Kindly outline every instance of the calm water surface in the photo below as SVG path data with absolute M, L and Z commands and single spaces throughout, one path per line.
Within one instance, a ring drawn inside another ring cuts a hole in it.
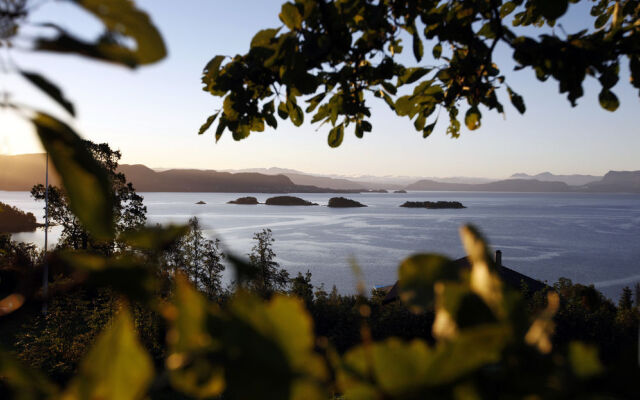
M 476 224 L 488 237 L 493 248 L 503 250 L 503 264 L 528 275 L 552 283 L 560 277 L 566 277 L 580 283 L 593 283 L 610 297 L 617 297 L 622 287 L 640 282 L 640 195 L 618 194 L 546 194 L 447 192 L 411 192 L 407 194 L 355 194 L 347 196 L 370 206 L 357 209 L 330 209 L 325 206 L 331 194 L 301 194 L 296 196 L 321 204 L 311 207 L 246 206 L 225 204 L 230 200 L 251 194 L 207 193 L 143 193 L 150 223 L 185 223 L 190 216 L 198 216 L 210 237 L 220 238 L 228 250 L 240 254 L 247 254 L 252 246 L 252 234 L 264 228 L 271 228 L 276 240 L 274 247 L 278 261 L 292 273 L 312 271 L 314 284 L 324 283 L 328 288 L 335 284 L 341 292 L 354 292 L 355 280 L 350 264 L 353 259 L 360 265 L 368 285 L 394 283 L 398 264 L 404 257 L 416 252 L 439 252 L 455 258 L 465 256 L 458 235 L 458 227 L 466 223 Z M 439 210 L 409 209 L 397 207 L 407 200 L 459 200 L 468 208 L 459 210 Z M 43 216 L 42 205 L 33 201 L 26 192 L 0 192 L 0 200 L 35 214 L 40 221 Z M 43 231 L 14 235 L 19 240 L 43 243 Z M 254 194 L 262 203 L 272 195 Z M 52 237 L 59 235 L 59 228 L 54 228 Z M 207 205 L 194 205 L 202 199 Z

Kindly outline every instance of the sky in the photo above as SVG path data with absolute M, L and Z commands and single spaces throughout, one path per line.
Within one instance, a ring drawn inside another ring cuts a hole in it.
M 603 174 L 610 170 L 640 170 L 640 138 L 638 124 L 639 96 L 630 84 L 627 64 L 622 65 L 620 82 L 614 89 L 622 104 L 614 114 L 604 110 L 598 104 L 599 85 L 593 78 L 587 81 L 584 95 L 574 109 L 559 91 L 557 83 L 551 80 L 541 84 L 530 70 L 514 72 L 510 55 L 502 51 L 497 54 L 497 60 L 510 85 L 525 98 L 527 112 L 522 116 L 510 105 L 505 93 L 501 96 L 506 109 L 505 116 L 489 111 L 483 112 L 482 127 L 472 132 L 463 128 L 461 138 L 453 139 L 445 134 L 447 125 L 443 118 L 430 138 L 424 139 L 407 118 L 395 116 L 378 98 L 371 101 L 373 130 L 360 140 L 348 129 L 342 146 L 334 150 L 327 145 L 328 127 L 306 124 L 296 128 L 288 121 L 279 121 L 278 130 L 268 129 L 236 143 L 228 133 L 216 144 L 212 132 L 199 136 L 197 130 L 208 116 L 220 107 L 221 101 L 202 90 L 200 79 L 203 67 L 215 54 L 232 55 L 245 53 L 254 34 L 261 29 L 283 25 L 277 17 L 283 0 L 137 0 L 139 7 L 147 11 L 161 32 L 168 46 L 169 56 L 160 63 L 134 71 L 73 56 L 36 55 L 30 52 L 12 50 L 12 57 L 22 69 L 41 72 L 60 85 L 76 106 L 78 118 L 70 123 L 87 139 L 107 143 L 123 152 L 122 163 L 143 164 L 155 168 L 234 169 L 280 167 L 322 174 L 441 177 L 457 176 L 502 178 L 518 172 L 533 174 L 548 171 L 558 174 Z M 42 149 L 29 124 L 7 110 L 0 110 L 0 154 L 39 153 Z M 54 20 L 72 30 L 88 37 L 97 32 L 98 25 L 93 18 L 69 5 L 48 1 L 33 15 L 34 20 Z M 63 112 L 15 75 L 0 74 L 0 90 L 11 92 L 14 100 L 35 105 L 63 117 Z M 583 10 L 578 8 L 561 22 L 569 34 L 589 25 Z

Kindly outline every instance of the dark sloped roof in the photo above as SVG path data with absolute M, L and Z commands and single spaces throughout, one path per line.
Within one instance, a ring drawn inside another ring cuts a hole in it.
M 539 281 L 505 266 L 499 266 L 499 273 L 501 278 L 505 284 L 517 290 L 522 290 L 523 284 L 527 286 L 529 292 L 536 292 L 545 288 L 547 285 Z M 383 300 L 383 304 L 385 304 L 397 300 L 399 297 L 398 281 L 391 288 Z M 453 265 L 458 268 L 470 268 L 471 266 L 468 257 L 464 257 L 453 261 Z

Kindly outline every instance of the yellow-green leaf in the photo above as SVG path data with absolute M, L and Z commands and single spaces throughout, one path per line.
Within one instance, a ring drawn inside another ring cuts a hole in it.
M 105 170 L 91 155 L 80 137 L 66 124 L 44 113 L 36 113 L 32 120 L 41 141 L 51 158 L 53 164 L 60 175 L 65 189 L 68 195 L 71 209 L 81 222 L 96 238 L 103 239 L 111 238 L 114 232 L 113 213 L 113 204 L 114 194 Z
M 302 25 L 302 16 L 299 11 L 295 4 L 289 3 L 285 3 L 282 7 L 281 12 L 279 16 L 282 22 L 289 28 L 293 30 L 296 29 L 301 29 Z
M 0 387 L 3 383 L 9 389 L 12 396 L 11 398 L 15 400 L 38 400 L 52 397 L 58 392 L 58 388 L 40 373 L 25 366 L 16 360 L 8 353 L 0 349 Z
M 614 93 L 607 89 L 603 89 L 599 95 L 599 100 L 600 104 L 604 109 L 612 112 L 617 110 L 619 106 L 619 101 L 617 97 Z
M 132 400 L 145 398 L 148 387 L 154 375 L 154 368 L 150 358 L 138 339 L 131 316 L 127 310 L 121 310 L 109 326 L 98 338 L 82 362 L 76 375 L 63 395 L 61 400 L 84 400 L 88 399 L 113 400 Z
M 340 146 L 343 140 L 344 136 L 344 126 L 345 125 L 341 124 L 331 129 L 328 136 L 328 142 L 329 146 L 335 148 Z
M 575 375 L 581 378 L 588 378 L 602 373 L 604 369 L 598 357 L 598 349 L 594 346 L 585 344 L 581 342 L 571 342 L 569 345 L 569 360 Z
M 399 293 L 402 301 L 415 310 L 422 310 L 427 309 L 433 306 L 434 294 L 434 286 L 437 281 L 454 281 L 459 279 L 460 270 L 446 257 L 435 254 L 418 254 L 405 259 L 399 266 L 399 276 L 398 283 Z
M 129 0 L 72 0 L 78 5 L 90 12 L 103 23 L 107 30 L 125 36 L 134 40 L 136 44 L 135 48 L 127 48 L 118 44 L 113 44 L 104 48 L 107 57 L 111 52 L 129 51 L 138 65 L 144 65 L 156 62 L 164 58 L 167 53 L 165 45 L 161 35 L 150 19 L 147 13 L 137 8 L 134 2 Z

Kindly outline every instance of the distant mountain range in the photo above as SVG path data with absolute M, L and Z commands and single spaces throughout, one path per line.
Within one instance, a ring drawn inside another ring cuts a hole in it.
M 580 186 L 599 181 L 603 178 L 602 176 L 586 175 L 572 174 L 574 175 L 556 175 L 549 172 L 545 172 L 534 175 L 529 175 L 525 173 L 516 173 L 511 176 L 512 179 L 532 179 L 545 182 L 563 182 L 569 185 L 576 186 Z
M 407 186 L 421 179 L 429 179 L 437 182 L 458 183 L 485 183 L 493 181 L 487 178 L 463 177 L 452 177 L 442 178 L 434 177 L 426 178 L 411 176 L 374 176 L 370 175 L 350 176 L 343 176 L 330 174 L 326 175 L 302 172 L 297 170 L 271 167 L 273 168 L 257 168 L 234 170 L 226 170 L 226 172 L 255 172 L 268 175 L 281 174 L 288 176 L 295 184 L 306 185 L 313 185 L 337 189 L 348 189 L 359 188 L 365 190 L 375 190 L 383 188 L 389 190 L 394 190 L 403 189 Z
M 210 170 L 180 169 L 171 169 L 158 172 L 143 165 L 125 165 L 120 166 L 119 170 L 124 173 L 128 180 L 132 182 L 137 191 L 142 192 L 208 192 L 269 193 L 310 193 L 343 192 L 358 192 L 362 189 L 338 189 L 308 185 L 295 184 L 290 178 L 284 175 L 269 175 L 250 172 L 237 173 L 221 172 Z
M 41 183 L 45 183 L 45 154 L 24 154 L 14 156 L 0 155 L 0 190 L 17 191 L 30 191 L 35 184 Z M 50 163 L 49 184 L 59 186 L 60 182 L 59 178 L 57 174 Z
M 122 164 L 120 169 L 139 192 L 215 192 L 264 193 L 347 193 L 381 189 L 394 190 L 401 189 L 421 191 L 473 191 L 496 192 L 623 192 L 640 193 L 640 171 L 611 171 L 602 177 L 587 175 L 555 175 L 548 172 L 536 175 L 514 174 L 511 179 L 494 181 L 484 178 L 467 178 L 463 177 L 443 178 L 378 177 L 369 176 L 349 179 L 343 177 L 303 173 L 297 170 L 274 168 L 245 170 L 230 172 L 190 169 L 169 169 L 155 170 L 142 165 L 132 165 Z M 21 191 L 29 191 L 34 184 L 44 183 L 44 154 L 27 154 L 12 156 L 0 156 L 0 190 Z M 59 178 L 51 167 L 50 184 L 59 185 Z

